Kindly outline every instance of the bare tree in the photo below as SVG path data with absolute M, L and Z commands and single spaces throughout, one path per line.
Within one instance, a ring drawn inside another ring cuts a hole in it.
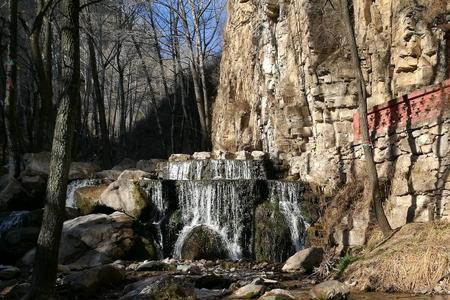
M 358 50 L 355 33 L 349 8 L 351 4 L 346 0 L 341 0 L 341 5 L 343 18 L 346 28 L 352 56 L 353 67 L 355 72 L 358 90 L 359 104 L 360 128 L 362 135 L 362 144 L 364 152 L 369 183 L 370 194 L 372 199 L 372 203 L 378 224 L 385 236 L 390 236 L 392 229 L 385 215 L 382 203 L 382 195 L 380 189 L 377 171 L 374 160 L 372 145 L 370 141 L 367 116 L 367 95 L 366 86 L 363 75 Z
M 6 80 L 6 96 L 4 104 L 6 131 L 8 143 L 9 163 L 9 173 L 11 177 L 17 178 L 20 174 L 21 166 L 20 143 L 20 137 L 18 129 L 19 128 L 16 113 L 16 100 L 18 83 L 17 82 L 17 24 L 18 20 L 17 11 L 17 0 L 9 0 L 9 38 L 7 79 Z
M 80 7 L 79 0 L 68 0 L 62 2 L 62 38 L 63 75 L 62 73 L 63 87 L 55 127 L 50 166 L 50 173 L 47 186 L 47 198 L 42 225 L 38 240 L 31 292 L 28 298 L 37 299 L 49 299 L 53 298 L 57 270 L 59 247 L 65 212 L 65 204 L 68 174 L 70 165 L 74 126 L 74 111 L 80 99 L 80 52 L 79 29 L 79 11 Z

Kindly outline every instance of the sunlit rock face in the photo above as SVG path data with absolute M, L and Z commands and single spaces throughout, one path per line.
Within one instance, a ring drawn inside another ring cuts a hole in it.
M 340 12 L 340 1 L 316 0 L 266 1 L 228 1 L 229 18 L 224 33 L 224 50 L 222 58 L 219 91 L 214 108 L 213 135 L 214 148 L 228 151 L 249 150 L 263 150 L 282 158 L 289 158 L 310 151 L 325 151 L 348 145 L 353 139 L 351 120 L 357 106 L 357 92 L 350 57 L 349 47 Z M 446 71 L 444 32 L 438 25 L 443 22 L 443 12 L 450 12 L 450 4 L 445 0 L 399 0 L 354 1 L 355 20 L 357 39 L 369 96 L 369 108 L 416 89 L 445 79 Z

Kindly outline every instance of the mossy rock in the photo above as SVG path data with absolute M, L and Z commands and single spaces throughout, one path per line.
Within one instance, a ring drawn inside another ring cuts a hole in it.
M 106 189 L 107 185 L 103 184 L 98 186 L 89 186 L 78 188 L 74 193 L 75 206 L 79 209 L 82 215 L 85 215 L 93 213 L 98 205 L 99 200 L 101 195 Z
M 191 260 L 197 260 L 204 259 L 209 260 L 224 259 L 228 259 L 228 253 L 226 249 L 225 244 L 221 236 L 216 232 L 206 226 L 202 225 L 201 226 L 195 227 L 188 235 L 185 240 L 181 250 L 181 258 Z
M 257 206 L 255 213 L 255 247 L 254 251 L 256 261 L 262 261 L 281 262 L 286 260 L 289 256 L 293 254 L 294 250 L 291 239 L 290 230 L 282 213 L 281 213 L 277 203 L 266 202 Z

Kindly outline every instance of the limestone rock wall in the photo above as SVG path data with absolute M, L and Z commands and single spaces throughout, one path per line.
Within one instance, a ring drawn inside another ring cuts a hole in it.
M 224 46 L 218 95 L 213 110 L 213 146 L 215 150 L 237 151 L 242 150 L 264 150 L 274 158 L 279 158 L 290 162 L 292 174 L 300 174 L 302 179 L 322 185 L 326 191 L 332 192 L 338 185 L 346 182 L 356 175 L 361 156 L 359 145 L 354 143 L 352 120 L 357 108 L 357 93 L 348 44 L 340 12 L 339 0 L 228 0 L 229 17 L 224 34 Z M 440 82 L 446 79 L 448 62 L 445 32 L 441 25 L 450 22 L 450 2 L 443 0 L 354 0 L 355 24 L 358 44 L 369 97 L 369 107 L 380 104 L 421 87 Z M 449 137 L 444 134 L 429 134 L 428 129 L 420 129 L 421 140 L 429 139 L 424 146 L 428 151 L 417 153 L 399 150 L 408 143 L 406 128 L 404 133 L 389 138 L 391 142 L 395 139 L 397 155 L 390 158 L 380 158 L 387 144 L 387 136 L 380 136 L 376 142 L 380 147 L 377 157 L 381 170 L 386 161 L 406 167 L 395 168 L 395 172 L 403 172 L 403 184 L 392 183 L 404 189 L 410 187 L 414 172 L 432 170 L 434 175 L 443 173 L 435 163 L 440 161 L 432 149 L 437 137 L 444 140 Z M 421 207 L 423 203 L 436 202 L 435 191 L 424 190 L 420 190 L 393 192 L 387 205 L 391 207 L 408 206 Z M 412 216 L 402 216 L 395 222 L 399 224 Z M 423 219 L 426 212 L 420 212 L 419 219 Z M 399 210 L 392 209 L 394 215 L 399 214 Z M 433 194 L 432 199 L 426 198 L 429 193 Z

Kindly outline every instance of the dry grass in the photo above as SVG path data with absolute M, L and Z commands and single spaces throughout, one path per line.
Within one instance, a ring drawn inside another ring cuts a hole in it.
M 398 292 L 432 292 L 438 284 L 446 290 L 450 290 L 450 283 L 448 278 L 450 270 L 450 224 L 441 222 L 426 224 L 409 224 L 405 226 L 387 241 L 376 247 L 382 239 L 380 234 L 374 234 L 368 242 L 368 246 L 359 259 L 348 268 L 345 274 L 346 279 L 355 283 L 357 287 L 367 290 Z

